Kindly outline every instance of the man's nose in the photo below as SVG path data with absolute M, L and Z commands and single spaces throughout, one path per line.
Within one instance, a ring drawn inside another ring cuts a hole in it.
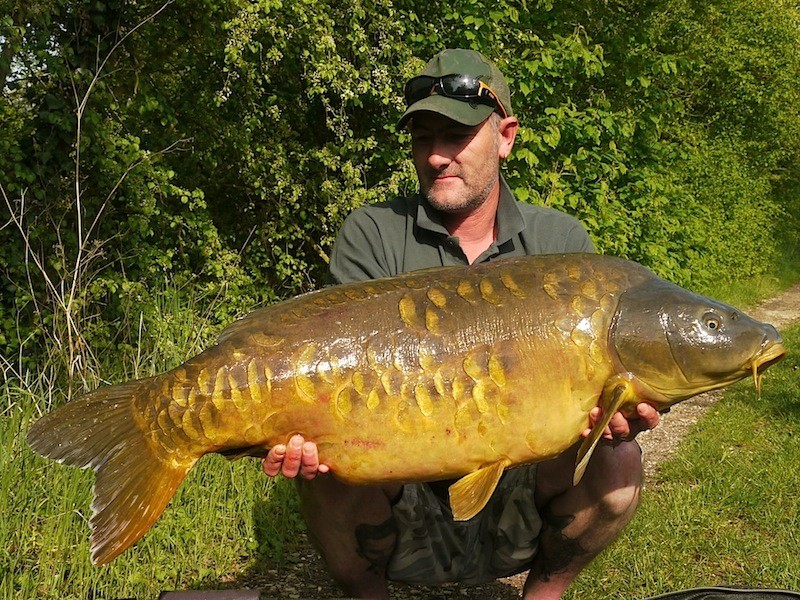
M 431 145 L 430 152 L 428 156 L 428 161 L 429 165 L 438 171 L 444 170 L 452 161 L 452 149 L 442 140 L 435 140 Z

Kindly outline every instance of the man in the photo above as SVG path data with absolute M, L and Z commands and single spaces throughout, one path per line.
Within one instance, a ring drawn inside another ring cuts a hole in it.
M 657 424 L 658 413 L 643 403 L 632 417 L 616 414 L 604 436 L 609 442 L 598 447 L 579 486 L 571 485 L 577 446 L 551 461 L 507 471 L 486 508 L 468 522 L 453 522 L 446 499 L 447 482 L 353 488 L 337 481 L 319 461 L 315 444 L 295 435 L 286 446 L 274 446 L 263 463 L 267 475 L 297 476 L 303 514 L 311 536 L 336 581 L 352 596 L 360 598 L 388 598 L 387 579 L 432 585 L 452 581 L 479 583 L 531 569 L 523 591 L 526 600 L 558 598 L 582 569 L 617 536 L 635 512 L 641 481 L 641 456 L 634 435 Z M 525 254 L 594 251 L 587 233 L 576 220 L 557 211 L 516 202 L 498 169 L 512 149 L 519 121 L 512 115 L 508 85 L 496 67 L 476 51 L 447 49 L 434 57 L 404 88 L 408 107 L 400 122 L 411 131 L 413 157 L 421 192 L 414 196 L 358 209 L 346 219 L 333 251 L 329 274 L 338 283 L 381 277 L 432 266 L 469 264 Z M 600 408 L 590 416 L 596 423 Z

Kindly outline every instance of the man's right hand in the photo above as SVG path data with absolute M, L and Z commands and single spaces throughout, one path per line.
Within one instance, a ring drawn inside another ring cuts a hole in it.
M 279 444 L 272 447 L 262 462 L 263 470 L 268 476 L 273 477 L 281 473 L 286 477 L 293 478 L 299 475 L 303 478 L 310 480 L 320 474 L 329 473 L 329 467 L 324 464 L 320 464 L 316 444 L 312 442 L 306 442 L 302 436 L 298 434 L 293 436 L 286 445 Z

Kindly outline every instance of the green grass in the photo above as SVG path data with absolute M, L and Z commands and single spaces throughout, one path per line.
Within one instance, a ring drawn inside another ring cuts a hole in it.
M 798 590 L 800 584 L 800 427 L 800 324 L 783 333 L 790 355 L 765 374 L 762 398 L 758 399 L 751 381 L 734 385 L 685 438 L 675 458 L 663 464 L 654 484 L 645 488 L 637 515 L 618 541 L 595 561 L 574 585 L 568 598 L 640 598 L 685 588 L 714 585 L 744 586 Z
M 0 598 L 154 598 L 164 589 L 209 588 L 233 584 L 265 557 L 275 558 L 292 549 L 287 540 L 301 525 L 296 514 L 291 486 L 274 484 L 264 476 L 257 461 L 248 459 L 231 463 L 216 455 L 205 458 L 193 469 L 160 520 L 137 545 L 109 565 L 97 568 L 90 563 L 89 531 L 92 473 L 62 466 L 32 454 L 23 441 L 25 432 L 37 409 L 20 387 L 6 386 L 0 428 L 0 510 Z
M 720 277 L 719 280 L 693 290 L 697 292 L 742 308 L 756 306 L 762 299 L 773 297 L 800 280 L 800 244 L 791 236 L 786 235 L 788 239 L 783 243 L 782 253 L 771 272 L 767 274 L 728 281 L 726 277 Z
M 18 375 L 21 369 L 3 361 L 0 382 L 0 534 L 0 599 L 156 598 L 161 590 L 211 588 L 234 586 L 264 560 L 277 561 L 291 558 L 295 533 L 304 526 L 297 513 L 293 486 L 284 481 L 267 479 L 254 458 L 231 462 L 217 455 L 205 456 L 189 475 L 162 516 L 141 541 L 109 565 L 97 568 L 90 563 L 89 523 L 93 473 L 61 465 L 32 453 L 24 442 L 27 429 L 34 420 L 65 400 L 59 360 L 36 375 Z M 93 370 L 114 383 L 136 376 L 145 377 L 174 366 L 197 352 L 213 336 L 204 331 L 206 321 L 193 313 L 192 301 L 184 299 L 184 304 L 165 293 L 164 323 L 124 348 L 121 357 L 109 358 L 108 366 L 93 365 Z

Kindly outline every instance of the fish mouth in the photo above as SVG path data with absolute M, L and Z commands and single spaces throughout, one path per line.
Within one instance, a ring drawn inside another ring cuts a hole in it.
M 764 372 L 767 368 L 780 361 L 786 355 L 786 349 L 781 341 L 773 341 L 764 345 L 762 351 L 752 360 L 751 367 L 754 382 L 759 398 L 761 397 L 761 380 Z

